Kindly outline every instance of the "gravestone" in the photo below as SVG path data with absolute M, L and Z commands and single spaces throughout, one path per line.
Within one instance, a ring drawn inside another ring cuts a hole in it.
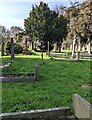
M 13 38 L 11 38 L 11 60 L 14 60 L 14 45 Z
M 50 52 L 50 44 L 48 40 L 48 55 Z
M 75 115 L 79 120 L 83 120 L 81 119 L 86 120 L 92 120 L 92 105 L 89 103 L 87 101 L 77 94 L 74 94 L 73 97 L 73 106 Z
M 39 80 L 39 75 L 38 64 L 36 63 L 34 67 L 34 79 L 35 81 Z

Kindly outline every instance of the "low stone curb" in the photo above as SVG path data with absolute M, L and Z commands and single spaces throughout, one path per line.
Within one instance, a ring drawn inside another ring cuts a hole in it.
M 67 58 L 53 58 L 55 57 L 51 58 L 51 60 L 64 61 L 80 61 L 80 60 Z
M 0 77 L 0 82 L 4 83 L 5 82 L 27 82 L 35 80 L 34 79 L 34 77 L 24 78 L 17 78 L 11 77 L 13 78 L 4 77 Z
M 71 111 L 69 107 L 61 107 L 63 108 L 60 107 L 58 108 L 54 108 L 46 109 L 38 110 L 24 111 L 20 112 L 6 113 L 0 114 L 0 118 L 2 118 L 2 120 L 7 120 L 5 119 L 10 120 L 10 119 L 14 120 L 12 119 L 16 120 L 14 119 L 18 120 L 23 119 L 24 120 L 25 118 L 25 120 L 29 118 L 30 119 L 36 119 L 37 120 L 38 119 L 39 120 L 40 117 L 40 120 L 41 120 L 42 117 L 42 120 L 46 119 L 44 118 L 58 117 L 62 117 L 63 120 L 67 119 L 70 114 L 71 116 Z
M 38 81 L 39 79 L 39 72 L 38 68 L 39 70 L 38 65 L 37 62 L 34 66 L 34 73 L 31 74 L 35 74 L 29 77 L 24 77 L 26 76 L 22 77 L 14 77 L 16 76 L 12 77 L 7 77 L 6 75 L 6 77 L 2 75 L 0 75 L 0 82 L 4 83 L 5 82 L 23 82 L 34 81 Z M 10 73 L 9 75 L 11 75 Z M 13 75 L 13 74 L 12 73 L 12 75 Z M 16 75 L 17 75 L 17 74 L 16 73 Z

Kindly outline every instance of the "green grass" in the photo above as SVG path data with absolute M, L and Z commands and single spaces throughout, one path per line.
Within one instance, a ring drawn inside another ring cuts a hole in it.
M 92 97 L 90 98 L 91 93 L 92 91 L 88 88 L 84 88 L 80 87 L 80 85 L 85 83 L 90 82 L 91 78 L 90 77 L 90 64 L 92 61 L 91 62 L 89 61 L 83 60 L 79 62 L 63 61 L 58 61 L 50 60 L 49 57 L 44 54 L 44 64 L 39 66 L 40 78 L 38 82 L 34 83 L 35 82 L 17 83 L 3 83 L 2 86 L 2 94 L 3 92 L 2 99 L 2 112 L 12 112 L 28 110 L 41 109 L 48 108 L 59 107 L 70 106 L 72 109 L 72 95 L 75 93 L 77 93 L 90 102 L 90 99 L 92 99 Z M 16 57 L 11 66 L 8 70 L 4 70 L 3 72 L 7 73 L 16 72 L 20 73 L 21 72 L 33 72 L 34 70 L 34 65 L 37 61 L 40 65 L 41 61 L 40 57 L 41 59 L 40 52 L 39 54 L 30 56 L 16 56 Z M 7 58 L 2 58 L 5 59 Z
M 0 57 L 0 66 L 7 64 L 9 61 L 10 63 L 10 56 L 5 56 L 7 57 L 3 56 L 5 57 Z M 0 73 L 2 73 L 2 70 L 0 68 Z
M 6 58 L 4 57 L 4 58 L 3 57 L 2 58 L 0 58 L 0 65 L 4 65 L 7 64 L 10 61 L 10 57 L 6 57 Z M 5 58 L 5 59 L 4 59 Z

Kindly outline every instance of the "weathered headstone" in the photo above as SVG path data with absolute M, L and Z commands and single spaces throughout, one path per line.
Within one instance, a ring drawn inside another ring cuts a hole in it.
M 83 120 L 81 119 L 86 120 L 92 120 L 92 105 L 89 103 L 84 99 L 77 94 L 74 94 L 73 97 L 73 106 L 75 115 L 79 120 Z
M 36 63 L 34 67 L 34 79 L 35 81 L 39 80 L 39 75 L 38 64 Z
M 14 60 L 14 45 L 13 38 L 11 38 L 11 60 Z
M 50 53 L 50 44 L 48 40 L 48 53 Z

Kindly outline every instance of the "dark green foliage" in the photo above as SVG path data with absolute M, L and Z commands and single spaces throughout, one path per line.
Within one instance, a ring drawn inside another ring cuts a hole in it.
M 68 20 L 66 19 L 67 18 L 62 15 L 61 14 L 59 18 L 58 15 L 55 21 L 55 27 L 53 35 L 54 37 L 54 41 L 57 41 L 58 42 L 58 46 L 63 42 L 63 38 L 66 38 L 67 34 L 67 26 Z
M 39 6 L 36 5 L 35 8 L 33 5 L 32 10 L 30 13 L 29 18 L 26 19 L 24 23 L 26 31 L 26 32 L 31 33 L 31 37 L 32 41 L 34 38 L 34 41 L 38 40 L 42 43 L 42 47 L 40 46 L 42 50 L 43 47 L 43 49 L 47 49 L 46 45 L 47 46 L 48 39 L 50 42 L 52 39 L 52 33 L 54 29 L 53 30 L 54 20 L 57 15 L 55 12 L 51 11 L 47 4 L 42 2 L 41 1 Z M 45 48 L 44 47 L 45 44 Z
M 62 43 L 62 38 L 66 37 L 67 31 L 67 21 L 64 17 L 63 15 L 58 15 L 60 14 L 56 12 L 51 10 L 50 9 L 46 3 L 40 2 L 40 4 L 38 7 L 36 4 L 35 8 L 33 5 L 32 10 L 33 11 L 30 11 L 29 17 L 27 19 L 26 18 L 24 22 L 26 33 L 27 31 L 28 35 L 29 33 L 32 41 L 37 41 L 37 40 L 43 43 L 41 44 L 43 45 L 42 47 L 40 46 L 42 50 L 43 47 L 43 49 L 47 49 L 47 44 L 49 40 L 50 44 L 54 44 L 52 43 L 56 41 L 61 41 Z M 50 49 L 52 49 L 51 46 Z M 45 44 L 45 48 L 44 47 Z
M 23 52 L 23 47 L 19 44 L 14 44 L 14 52 L 15 54 L 19 54 Z
M 46 51 L 48 48 L 48 43 L 46 42 L 41 42 L 41 45 L 37 46 L 41 49 L 39 50 Z M 54 47 L 53 44 L 50 43 L 49 45 L 49 49 L 50 51 L 53 50 Z
M 10 42 L 6 42 L 5 45 L 5 51 L 6 55 L 9 55 L 10 53 L 10 49 L 11 47 Z
M 4 56 L 4 48 L 5 40 L 6 40 L 5 37 L 6 32 L 7 34 L 5 26 L 0 26 L 1 30 L 0 28 L 0 42 L 1 52 L 1 56 Z
M 19 54 L 23 52 L 23 49 L 21 45 L 16 43 L 14 43 L 14 52 L 15 54 Z M 5 51 L 8 56 L 11 52 L 11 43 L 10 42 L 6 42 L 5 47 Z

